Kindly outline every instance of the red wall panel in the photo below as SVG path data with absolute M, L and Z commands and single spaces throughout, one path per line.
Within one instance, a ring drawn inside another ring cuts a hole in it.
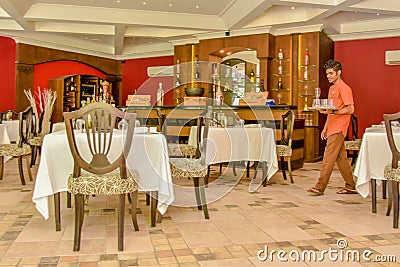
M 42 89 L 49 88 L 49 80 L 56 77 L 80 74 L 84 74 L 97 76 L 103 79 L 106 78 L 104 74 L 96 69 L 88 65 L 74 61 L 63 60 L 59 61 L 54 61 L 36 65 L 34 69 L 34 86 L 35 92 L 39 86 Z
M 339 41 L 335 42 L 335 59 L 340 61 L 343 65 L 342 78 L 352 87 L 353 91 L 355 106 L 355 114 L 358 118 L 359 126 L 359 134 L 363 133 L 365 128 L 373 124 L 380 123 L 383 119 L 383 114 L 388 113 L 394 113 L 400 111 L 400 66 L 393 66 L 385 65 L 385 50 L 400 50 L 400 37 L 393 38 L 386 38 L 370 39 L 350 41 Z
M 135 90 L 139 90 L 136 92 L 139 94 L 150 94 L 152 104 L 156 103 L 156 92 L 158 88 L 159 82 L 163 83 L 163 87 L 165 94 L 164 101 L 164 105 L 172 105 L 173 101 L 172 100 L 173 77 L 156 77 L 150 78 L 147 74 L 147 67 L 152 66 L 168 66 L 173 64 L 173 56 L 161 56 L 163 57 L 158 57 L 126 60 L 123 66 L 122 73 L 123 80 L 122 84 L 123 90 L 123 94 L 122 98 L 123 102 L 122 105 L 124 105 L 128 95 L 130 94 L 134 94 Z
M 15 78 L 16 74 L 15 70 L 16 50 L 16 44 L 13 39 L 8 37 L 0 36 L 0 48 L 1 54 L 0 61 L 1 85 L 0 90 L 2 97 L 0 97 L 0 111 L 4 111 L 8 109 L 15 109 L 16 86 L 16 82 Z

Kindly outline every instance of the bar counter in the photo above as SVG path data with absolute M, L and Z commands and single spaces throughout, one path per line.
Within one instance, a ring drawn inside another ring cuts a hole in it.
M 168 123 L 168 135 L 177 136 L 177 142 L 186 142 L 190 132 L 190 126 L 196 125 L 195 121 L 199 114 L 205 110 L 205 106 L 185 106 L 181 105 L 179 106 L 121 106 L 119 108 L 128 112 L 135 112 L 142 125 L 158 125 L 158 111 L 164 114 L 173 123 Z M 239 117 L 244 120 L 246 124 L 259 123 L 267 127 L 275 128 L 276 137 L 277 143 L 281 139 L 280 126 L 281 115 L 290 110 L 298 111 L 296 106 L 282 105 L 274 105 L 272 106 L 213 106 L 213 111 L 218 112 L 220 111 L 232 115 L 236 112 Z M 303 119 L 296 119 L 292 137 L 293 141 L 292 146 L 293 151 L 292 160 L 292 168 L 299 168 L 303 166 L 304 158 L 305 128 Z

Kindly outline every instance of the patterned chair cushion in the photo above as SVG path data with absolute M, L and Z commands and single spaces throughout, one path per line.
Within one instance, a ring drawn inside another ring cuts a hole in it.
M 42 146 L 43 140 L 44 137 L 42 136 L 38 136 L 36 137 L 30 138 L 28 142 L 30 145 L 35 146 Z
M 277 156 L 291 156 L 292 154 L 292 150 L 289 146 L 285 145 L 276 145 Z
M 349 141 L 345 141 L 344 143 L 346 151 L 347 150 L 360 150 L 361 144 L 362 139 L 361 141 L 361 139 L 357 139 L 355 140 Z
M 18 147 L 18 144 L 0 144 L 0 156 L 20 156 L 27 155 L 31 153 L 31 148 L 29 145 L 25 144 L 22 145 L 22 147 Z
M 170 143 L 168 143 L 168 151 L 170 156 L 179 156 L 192 158 L 196 157 L 197 150 L 197 146 L 190 145 L 186 144 Z
M 181 178 L 182 178 L 205 177 L 207 173 L 207 166 L 205 166 L 200 163 L 200 159 L 177 158 L 170 158 L 171 168 L 172 177 Z
M 128 175 L 127 179 L 121 179 L 119 173 L 119 169 L 117 169 L 110 173 L 102 175 L 98 175 L 90 173 L 84 172 L 80 177 L 74 178 L 70 175 L 68 182 L 68 191 L 73 194 L 96 195 L 102 195 L 123 194 L 133 192 L 137 190 L 138 186 L 134 178 L 138 175 L 135 173 L 126 172 Z
M 396 169 L 392 168 L 392 166 L 390 165 L 386 165 L 384 171 L 384 177 L 388 179 L 386 180 L 392 180 L 400 182 L 400 164 L 399 167 Z

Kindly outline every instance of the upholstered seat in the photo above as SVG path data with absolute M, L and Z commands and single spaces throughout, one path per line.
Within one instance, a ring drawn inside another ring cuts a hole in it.
M 25 144 L 22 145 L 22 147 L 19 147 L 18 144 L 0 144 L 0 156 L 21 156 L 28 155 L 31 153 L 31 149 L 29 145 Z
M 176 158 L 171 158 L 170 160 L 172 177 L 181 178 L 206 177 L 207 173 L 207 166 L 205 166 L 201 163 L 200 159 Z
M 189 158 L 195 158 L 197 154 L 197 146 L 186 144 L 172 143 L 168 143 L 168 152 L 170 156 L 181 156 Z
M 384 177 L 388 180 L 397 181 L 395 182 L 400 182 L 400 166 L 396 167 L 398 168 L 393 168 L 392 165 L 386 165 L 384 171 Z
M 94 195 L 105 195 L 122 194 L 126 194 L 137 190 L 138 186 L 135 179 L 136 179 L 137 175 L 136 173 L 127 172 L 127 179 L 122 179 L 118 170 L 113 171 L 113 172 L 102 175 L 97 175 L 90 173 L 85 172 L 80 176 L 74 178 L 72 175 L 69 177 L 68 184 L 68 191 L 73 194 Z
M 285 157 L 289 157 L 292 156 L 292 148 L 287 145 L 276 145 L 277 156 L 279 157 L 281 156 Z
M 37 136 L 30 138 L 28 142 L 30 144 L 28 145 L 35 146 L 42 146 L 43 141 L 44 137 L 45 136 Z
M 360 150 L 361 146 L 362 139 L 361 141 L 361 139 L 355 139 L 357 140 L 345 141 L 344 143 L 346 151 L 347 150 Z

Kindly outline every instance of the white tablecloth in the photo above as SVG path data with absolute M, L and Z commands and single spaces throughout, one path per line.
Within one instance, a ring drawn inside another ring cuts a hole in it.
M 148 191 L 158 191 L 158 209 L 161 214 L 165 213 L 168 206 L 173 202 L 174 198 L 170 168 L 168 160 L 168 152 L 165 137 L 161 134 L 135 134 L 133 140 L 131 150 L 127 158 L 127 165 L 129 169 L 134 170 L 139 174 L 138 183 L 141 190 Z M 57 132 L 46 135 L 43 142 L 39 167 L 38 170 L 32 199 L 38 210 L 46 220 L 49 216 L 49 196 L 59 192 L 67 191 L 68 187 L 67 184 L 68 178 L 73 169 L 73 161 L 65 131 L 57 131 Z M 113 137 L 113 145 L 111 149 L 119 152 L 122 145 L 122 135 L 120 130 Z M 77 134 L 77 143 L 84 142 L 85 134 Z M 84 149 L 84 147 L 78 145 L 79 149 Z M 111 157 L 118 155 L 110 155 Z
M 7 126 L 3 124 L 0 124 L 0 144 L 10 144 L 10 139 L 7 130 Z M 4 157 L 4 162 L 5 162 L 12 158 L 10 157 Z
M 212 164 L 224 162 L 245 161 L 252 161 L 267 162 L 267 179 L 269 180 L 278 170 L 278 166 L 274 133 L 274 129 L 263 127 L 246 128 L 244 127 L 229 127 L 225 128 L 209 127 L 207 150 L 206 158 L 207 164 Z M 196 145 L 197 135 L 197 125 L 191 128 L 188 144 Z M 250 191 L 254 191 L 254 185 L 257 181 L 252 182 L 250 186 Z
M 19 140 L 19 120 L 12 120 L 10 121 L 2 121 L 2 125 L 3 124 L 7 126 L 7 130 L 10 141 L 14 142 L 18 142 Z
M 385 130 L 381 129 L 380 131 L 366 131 L 363 136 L 361 146 L 353 174 L 357 177 L 356 188 L 357 190 L 364 198 L 367 197 L 370 191 L 370 178 L 378 180 L 387 180 L 384 177 L 384 169 L 386 165 L 391 163 L 392 155 Z M 400 132 L 393 132 L 395 140 L 398 146 L 400 145 Z

